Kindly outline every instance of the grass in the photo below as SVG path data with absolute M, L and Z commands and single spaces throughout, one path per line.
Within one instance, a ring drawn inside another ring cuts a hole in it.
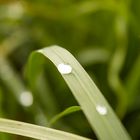
M 68 133 L 52 129 L 38 126 L 34 125 L 21 122 L 15 121 L 4 119 L 0 119 L 0 130 L 1 132 L 5 132 L 13 134 L 15 134 L 19 135 L 33 138 L 43 140 L 47 139 L 50 140 L 58 140 L 56 139 L 61 140 L 67 139 L 74 140 L 88 140 L 88 139 Z
M 81 108 L 88 120 L 92 128 L 95 132 L 100 140 L 106 140 L 110 139 L 115 140 L 119 139 L 124 140 L 130 140 L 130 138 L 126 131 L 122 125 L 105 99 L 102 95 L 100 91 L 96 86 L 82 67 L 70 53 L 64 49 L 60 47 L 56 46 L 51 46 L 53 47 L 48 47 L 41 50 L 39 50 L 33 53 L 32 54 L 29 60 L 29 62 L 27 66 L 27 79 L 29 80 L 30 86 L 34 89 L 36 81 L 40 71 L 43 59 L 42 60 L 41 55 L 47 57 L 57 67 L 60 72 L 60 73 L 71 90 L 74 96 L 78 102 Z M 1 119 L 0 121 L 1 127 L 0 131 L 23 135 L 24 136 L 29 136 L 33 138 L 37 138 L 44 139 L 48 137 L 48 139 L 51 139 L 51 137 L 55 137 L 52 139 L 59 139 L 59 134 L 58 136 L 56 132 L 54 132 L 53 136 L 51 136 L 49 130 L 45 129 L 45 136 L 41 127 L 37 129 L 37 126 L 36 128 L 31 125 L 28 125 L 16 122 L 8 121 Z M 56 121 L 58 117 L 60 118 L 67 113 L 71 113 L 80 109 L 75 107 L 72 109 L 68 109 L 55 118 Z M 67 139 L 65 138 L 72 139 L 70 135 L 68 136 L 64 133 L 63 139 Z M 63 64 L 61 69 L 58 68 L 59 64 Z M 38 131 L 41 132 L 37 134 Z M 65 66 L 69 66 L 68 68 Z M 100 107 L 99 109 L 98 111 L 98 107 Z M 22 126 L 21 128 L 18 126 Z M 61 135 L 60 138 L 62 139 Z M 71 68 L 70 70 L 68 69 Z
M 140 0 L 122 0 L 118 1 L 114 0 L 72 0 L 68 1 L 62 0 L 57 1 L 47 0 L 6 0 L 0 2 L 0 91 L 0 117 L 45 127 L 63 131 L 88 138 L 95 139 L 101 139 L 107 130 L 110 130 L 108 136 L 115 131 L 114 136 L 122 134 L 128 136 L 129 134 L 133 140 L 140 140 L 140 116 L 140 104 L 139 100 L 140 96 L 139 92 L 140 88 L 140 43 L 139 39 L 140 29 L 140 13 Z M 54 57 L 54 52 L 51 48 L 46 49 L 42 46 L 51 46 L 53 43 L 63 47 L 71 53 L 75 57 L 85 70 L 93 81 L 90 87 L 85 80 L 87 76 L 81 73 L 81 70 L 74 67 L 69 58 L 62 59 L 61 51 L 55 55 L 61 63 L 55 66 L 52 62 L 47 59 L 42 51 L 36 52 L 36 50 L 48 50 Z M 94 88 L 105 102 L 103 105 L 99 104 L 100 99 L 94 97 L 92 102 L 90 97 L 97 95 L 92 93 L 93 91 L 88 92 L 89 103 L 93 104 L 93 109 L 89 108 L 78 100 L 79 94 L 85 95 L 83 100 L 87 99 L 86 92 L 97 84 L 98 89 Z M 22 140 L 33 139 L 15 135 L 0 133 L 0 140 Z M 27 78 L 26 66 L 29 56 L 33 52 L 30 59 L 34 56 L 32 63 L 32 70 Z M 62 75 L 65 79 L 71 77 L 69 80 L 75 76 L 76 84 L 73 81 L 70 88 L 65 80 L 63 80 Z M 70 91 L 72 86 L 78 93 L 78 98 L 76 93 Z M 98 124 L 91 119 L 96 117 L 100 123 Z M 119 124 L 120 129 L 116 129 L 115 124 Z M 118 120 L 109 119 L 112 115 Z M 87 110 L 89 110 L 93 117 L 91 118 Z M 110 113 L 110 105 L 111 107 L 111 116 Z M 79 85 L 79 80 L 82 81 Z M 108 129 L 105 129 L 106 124 Z M 102 118 L 105 118 L 103 122 Z

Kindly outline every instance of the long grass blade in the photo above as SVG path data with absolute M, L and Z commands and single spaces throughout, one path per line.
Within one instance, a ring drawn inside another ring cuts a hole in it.
M 5 119 L 0 118 L 0 131 L 3 132 L 14 134 L 15 134 L 23 136 L 30 137 L 35 139 L 46 140 L 67 140 L 65 139 L 72 140 L 90 140 L 86 138 L 85 138 L 69 133 L 68 133 L 61 131 L 53 129 L 48 128 L 35 125 L 21 122 L 17 121 L 16 121 Z
M 97 136 L 100 140 L 129 140 L 131 139 L 119 120 L 99 90 L 89 76 L 82 67 L 76 59 L 66 50 L 60 47 L 56 46 L 50 46 L 52 47 L 47 47 L 43 49 L 33 52 L 29 60 L 28 67 L 28 76 L 30 83 L 31 86 L 34 86 L 35 81 L 38 74 L 38 69 L 41 69 L 42 61 L 43 60 L 44 62 L 44 58 L 48 58 L 58 69 L 67 84 L 71 90 L 74 96 L 75 97 L 88 120 L 91 125 L 92 128 L 95 132 Z

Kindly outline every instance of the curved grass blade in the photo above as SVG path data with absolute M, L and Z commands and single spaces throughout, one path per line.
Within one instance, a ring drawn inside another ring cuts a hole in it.
M 72 106 L 68 108 L 63 111 L 52 118 L 49 123 L 49 126 L 53 125 L 54 123 L 63 117 L 70 114 L 81 110 L 80 106 Z
M 114 53 L 112 57 L 109 65 L 108 76 L 108 81 L 110 86 L 114 92 L 117 98 L 117 103 L 118 101 L 116 108 L 116 112 L 119 117 L 119 118 L 123 119 L 127 111 L 128 106 L 128 102 L 127 91 L 120 77 L 120 74 L 126 58 L 128 38 L 127 35 L 127 29 L 128 19 L 127 15 L 126 15 L 122 12 L 123 13 L 118 13 L 118 14 L 115 20 L 115 27 L 114 25 L 117 42 L 117 45 Z M 123 5 L 125 10 L 126 9 L 127 9 L 126 5 Z
M 33 87 L 35 81 L 38 74 L 38 68 L 40 71 L 41 67 L 40 68 L 42 59 L 44 62 L 45 58 L 47 58 L 57 67 L 65 81 L 71 90 L 74 96 L 80 105 L 92 128 L 95 132 L 97 136 L 100 140 L 129 140 L 131 139 L 119 120 L 114 113 L 110 106 L 105 99 L 98 88 L 96 86 L 89 76 L 75 58 L 66 50 L 60 47 L 56 46 L 50 46 L 52 47 L 47 47 L 38 51 L 33 52 L 29 60 L 28 67 L 27 72 L 28 70 L 28 75 L 27 75 L 31 86 Z M 59 67 L 60 65 L 64 67 Z
M 5 119 L 0 118 L 0 131 L 3 132 L 14 134 L 15 134 L 28 137 L 36 139 L 45 140 L 67 140 L 65 139 L 72 140 L 89 140 L 89 139 L 69 133 L 68 133 L 61 131 L 53 129 L 48 128 L 35 125 L 21 122 L 17 121 L 16 121 Z
M 140 84 L 139 82 L 140 78 L 140 55 L 139 55 L 135 62 L 133 67 L 131 71 L 130 70 L 130 74 L 128 74 L 128 76 L 126 80 L 126 85 L 128 92 L 129 106 L 131 107 L 134 103 L 137 96 L 137 91 L 136 93 L 137 88 Z

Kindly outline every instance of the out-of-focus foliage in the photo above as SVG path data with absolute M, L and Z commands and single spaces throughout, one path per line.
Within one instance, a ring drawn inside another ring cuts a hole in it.
M 53 44 L 57 44 L 69 50 L 79 60 L 86 70 L 94 80 L 102 92 L 114 109 L 122 121 L 128 131 L 134 140 L 140 140 L 140 101 L 139 103 L 140 95 L 140 38 L 140 0 L 85 0 L 30 0 L 14 1 L 10 0 L 4 1 L 0 0 L 0 5 L 0 116 L 3 117 L 37 124 L 47 126 L 52 117 L 69 107 L 77 104 L 66 85 L 56 71 L 51 65 L 45 71 L 45 77 L 43 74 L 44 79 L 38 77 L 38 81 L 36 89 L 36 94 L 32 92 L 24 76 L 25 67 L 29 54 L 34 50 Z M 78 134 L 84 136 L 94 138 L 95 137 L 87 121 L 81 112 L 76 112 L 61 119 L 52 126 L 55 128 Z M 4 140 L 19 139 L 26 139 L 20 137 L 0 134 L 0 139 Z

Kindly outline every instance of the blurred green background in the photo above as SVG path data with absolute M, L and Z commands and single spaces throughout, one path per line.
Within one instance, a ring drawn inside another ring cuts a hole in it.
M 67 49 L 73 54 L 86 70 L 102 92 L 134 140 L 140 140 L 140 65 L 140 0 L 18 0 L 0 0 L 0 117 L 12 119 L 36 124 L 40 125 L 47 126 L 50 119 L 57 114 L 70 106 L 77 105 L 77 103 L 63 80 L 54 67 L 49 62 L 44 66 L 45 70 L 41 75 L 40 73 L 34 92 L 30 87 L 25 77 L 25 69 L 29 56 L 33 50 L 36 50 L 51 45 L 57 44 Z M 79 111 L 62 118 L 51 127 L 87 137 L 96 139 L 95 135 L 82 112 Z M 0 140 L 15 140 L 19 139 L 23 140 L 30 139 L 22 137 L 0 133 Z

